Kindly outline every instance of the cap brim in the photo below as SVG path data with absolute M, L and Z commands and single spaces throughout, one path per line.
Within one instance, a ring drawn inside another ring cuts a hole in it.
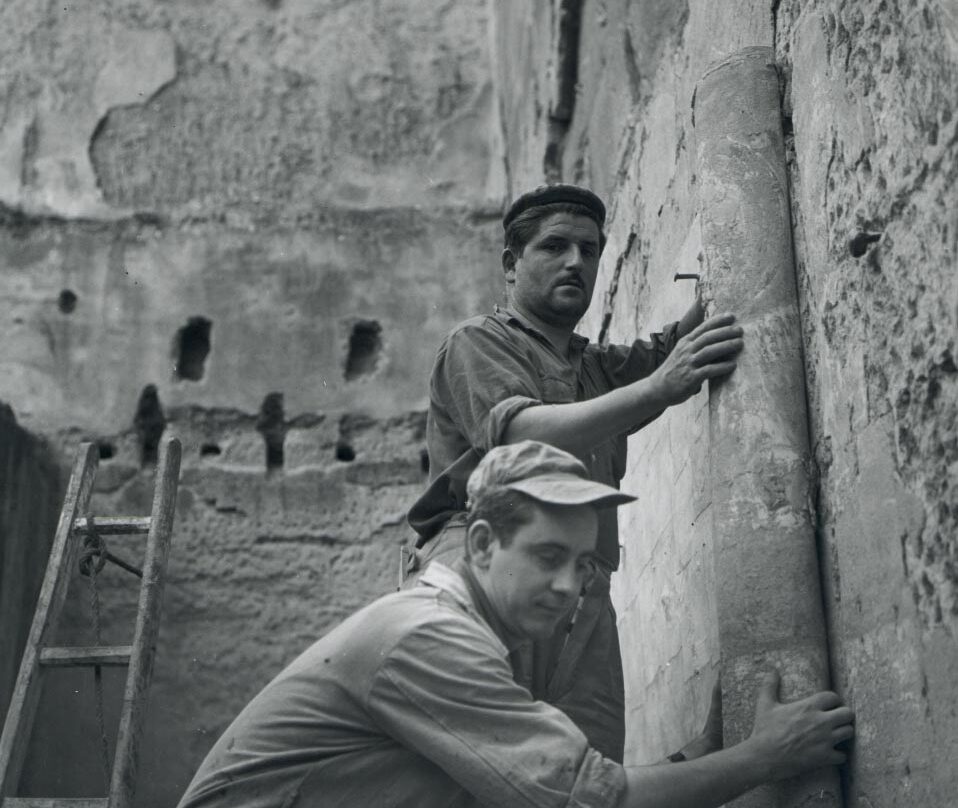
M 517 491 L 541 502 L 559 505 L 579 505 L 588 504 L 598 507 L 612 507 L 622 505 L 636 500 L 635 496 L 620 491 L 610 486 L 582 478 L 571 474 L 563 475 L 553 474 L 533 477 L 508 483 L 505 487 Z

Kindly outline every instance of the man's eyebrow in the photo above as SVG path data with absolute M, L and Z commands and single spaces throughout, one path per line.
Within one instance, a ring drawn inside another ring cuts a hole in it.
M 570 551 L 568 547 L 562 543 L 549 541 L 538 542 L 531 545 L 531 549 L 536 550 L 554 550 L 569 553 Z

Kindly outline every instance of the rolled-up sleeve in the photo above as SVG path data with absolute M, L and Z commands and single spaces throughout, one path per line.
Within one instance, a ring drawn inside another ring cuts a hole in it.
M 525 354 L 503 333 L 478 327 L 468 327 L 455 331 L 440 348 L 432 376 L 431 399 L 463 433 L 472 447 L 483 453 L 502 443 L 505 432 L 512 418 L 524 409 L 541 403 L 537 387 L 537 372 L 533 359 Z
M 484 805 L 532 808 L 606 808 L 617 805 L 625 789 L 624 769 L 589 747 L 584 735 L 561 711 L 543 702 L 534 701 L 527 690 L 516 684 L 501 648 L 470 626 L 467 619 L 448 618 L 419 627 L 388 655 L 369 696 L 367 708 L 390 736 L 432 761 Z

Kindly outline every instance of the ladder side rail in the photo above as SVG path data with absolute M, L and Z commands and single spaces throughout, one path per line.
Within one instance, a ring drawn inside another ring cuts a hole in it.
M 72 539 L 73 526 L 76 518 L 88 505 L 99 460 L 98 452 L 92 443 L 82 443 L 77 453 L 36 607 L 0 740 L 0 798 L 10 795 L 17 788 L 40 695 L 39 670 L 39 651 L 50 627 L 57 623 L 65 600 L 72 571 L 76 564 L 80 542 Z
M 163 444 L 157 469 L 157 483 L 154 495 L 133 643 L 118 733 L 109 797 L 109 808 L 132 808 L 140 741 L 146 714 L 147 694 L 151 678 L 158 634 L 167 559 L 171 540 L 181 457 L 181 445 L 177 439 L 171 438 Z

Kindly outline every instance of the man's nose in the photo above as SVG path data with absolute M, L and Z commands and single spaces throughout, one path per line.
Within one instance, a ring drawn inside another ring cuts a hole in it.
M 584 257 L 581 248 L 575 244 L 571 244 L 566 253 L 566 264 L 567 268 L 582 269 L 585 265 Z
M 552 581 L 552 590 L 567 597 L 578 596 L 583 583 L 583 574 L 576 563 L 565 565 L 558 570 Z

